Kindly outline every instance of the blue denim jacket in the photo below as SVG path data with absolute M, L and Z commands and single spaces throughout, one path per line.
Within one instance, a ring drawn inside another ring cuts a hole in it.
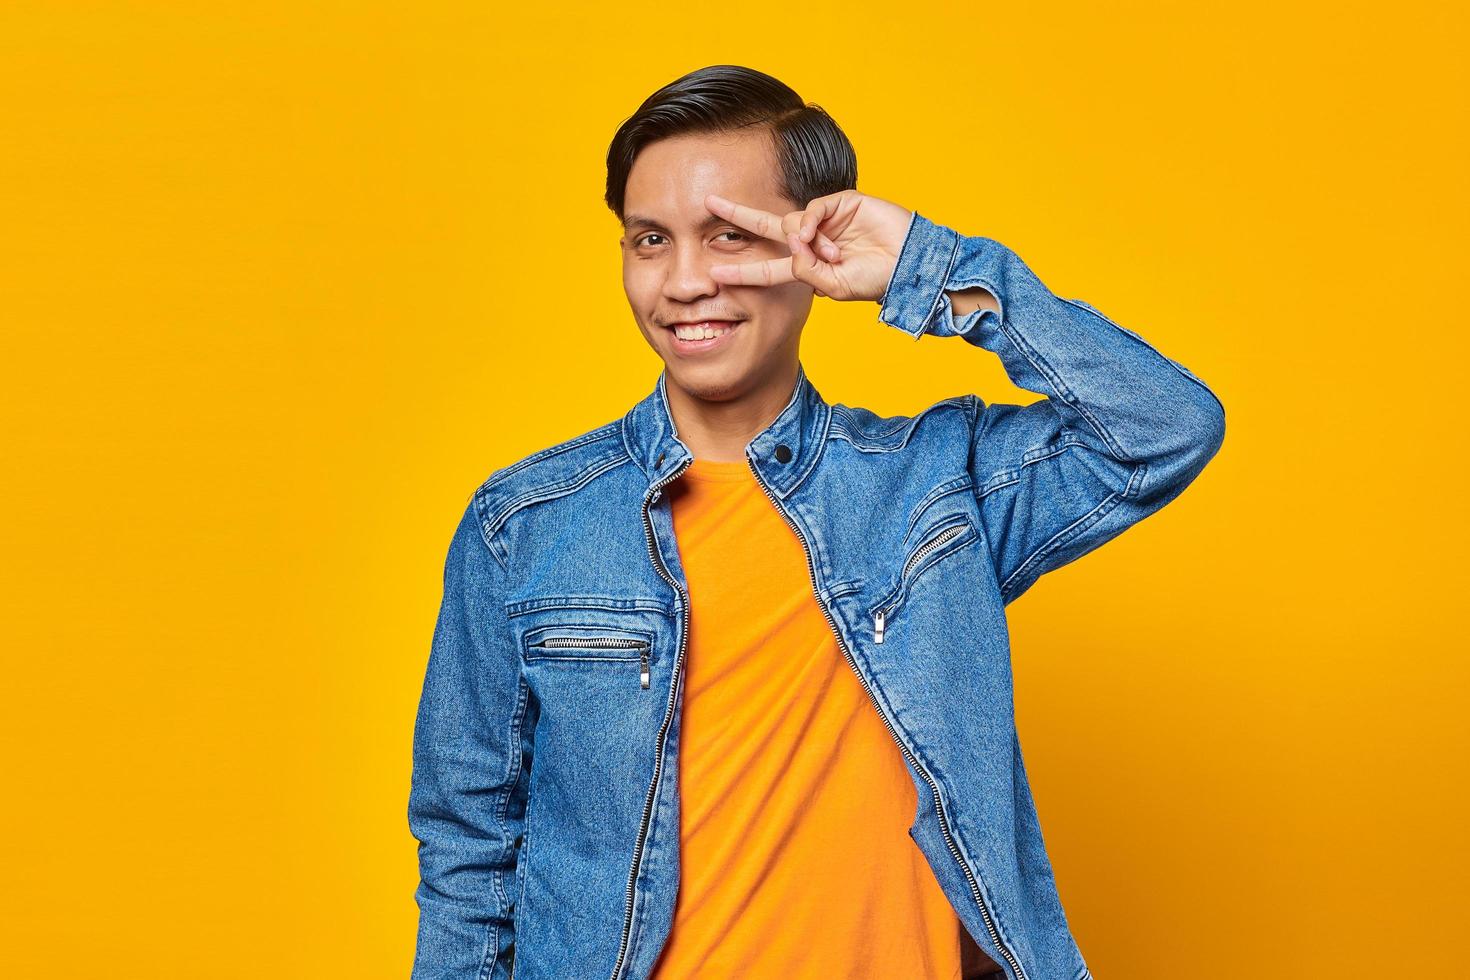
M 915 213 L 879 310 L 879 320 L 914 336 L 960 337 L 997 354 L 1017 386 L 1048 396 L 1029 405 L 988 404 L 972 394 L 945 399 L 908 418 L 825 402 L 800 366 L 790 402 L 745 449 L 757 481 L 806 549 L 812 588 L 846 658 L 902 752 L 919 794 L 911 834 L 970 935 L 1013 980 L 1086 980 L 1091 976 L 1064 916 L 1029 787 L 1016 731 L 1005 607 L 1045 573 L 1085 554 L 1171 501 L 1198 475 L 1223 442 L 1223 406 L 1195 374 L 1085 303 L 1054 296 L 1013 252 L 994 240 L 962 235 Z M 415 728 L 408 822 L 420 845 L 419 925 L 413 978 L 553 980 L 646 978 L 669 935 L 680 873 L 679 720 L 690 605 L 664 488 L 693 458 L 674 428 L 662 372 L 654 389 L 621 418 L 496 470 L 473 494 L 448 549 L 443 593 Z M 946 290 L 988 288 L 1002 307 L 955 317 Z

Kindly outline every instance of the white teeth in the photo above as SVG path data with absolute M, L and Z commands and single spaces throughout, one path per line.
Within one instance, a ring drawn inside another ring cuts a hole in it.
M 674 328 L 677 338 L 685 340 L 695 340 L 708 339 L 724 335 L 734 328 L 733 326 L 723 326 L 715 329 L 705 324 L 676 324 Z

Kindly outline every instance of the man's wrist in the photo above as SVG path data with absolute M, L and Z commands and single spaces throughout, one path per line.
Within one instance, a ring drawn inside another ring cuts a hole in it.
M 954 230 L 932 221 L 916 211 L 912 215 L 906 236 L 890 278 L 888 287 L 880 304 L 879 320 L 903 331 L 916 339 L 925 333 L 934 315 L 946 301 L 943 286 L 948 280 L 960 245 L 960 236 Z
M 977 310 L 991 310 L 1000 313 L 1000 306 L 998 300 L 989 290 L 978 286 L 955 291 L 946 291 L 952 306 L 953 314 L 957 319 Z

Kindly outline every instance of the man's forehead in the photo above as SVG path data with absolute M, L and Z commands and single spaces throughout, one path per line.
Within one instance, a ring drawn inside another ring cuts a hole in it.
M 667 230 L 675 228 L 690 228 L 697 231 L 704 231 L 721 224 L 728 224 L 729 220 L 711 212 L 704 202 L 706 193 L 714 193 L 740 204 L 766 211 L 779 216 L 799 207 L 780 194 L 769 191 L 758 193 L 733 189 L 728 185 L 717 185 L 706 190 L 702 187 L 689 189 L 674 200 L 650 201 L 634 201 L 629 197 L 622 225 L 626 231 L 647 227 Z
M 703 230 L 727 220 L 711 213 L 704 202 L 711 192 L 746 205 L 783 214 L 792 207 L 777 189 L 779 185 L 776 162 L 768 141 L 748 137 L 732 141 L 728 134 L 718 136 L 677 138 L 656 142 L 640 153 L 626 184 L 624 229 L 648 226 L 669 228 L 677 226 Z

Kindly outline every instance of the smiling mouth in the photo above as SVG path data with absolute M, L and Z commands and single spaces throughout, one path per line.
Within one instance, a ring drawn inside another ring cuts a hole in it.
M 738 327 L 741 321 L 725 320 L 707 320 L 696 323 L 675 323 L 668 325 L 667 329 L 674 333 L 677 339 L 685 341 L 694 341 L 714 339 L 726 335 Z

